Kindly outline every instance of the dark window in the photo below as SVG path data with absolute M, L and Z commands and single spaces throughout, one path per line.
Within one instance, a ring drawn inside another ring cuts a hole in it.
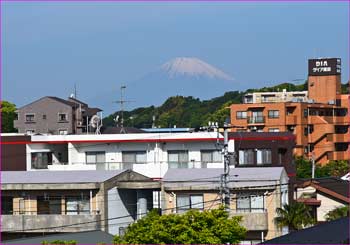
M 58 116 L 58 121 L 61 122 L 66 122 L 67 120 L 67 114 L 61 113 L 59 113 Z
M 272 162 L 271 149 L 257 149 L 256 152 L 257 159 L 257 163 L 258 165 L 267 164 L 271 164 Z
M 2 196 L 1 199 L 1 214 L 4 215 L 12 215 L 13 213 L 13 197 L 7 196 Z
M 286 156 L 287 150 L 288 149 L 282 148 L 278 148 L 278 164 L 281 165 L 283 164 L 285 156 Z
M 269 110 L 268 113 L 268 117 L 271 118 L 279 118 L 279 110 Z
M 339 109 L 335 109 L 335 116 L 346 116 L 347 114 L 347 109 L 345 108 L 341 108 Z
M 188 151 L 184 150 L 169 150 L 168 153 L 168 160 L 169 168 L 189 168 L 189 162 L 188 155 Z
M 35 115 L 33 114 L 26 114 L 26 122 L 34 122 L 35 120 Z
M 239 165 L 247 165 L 254 164 L 254 150 L 252 149 L 246 149 L 244 150 L 239 150 Z
M 348 127 L 350 126 L 339 125 L 335 125 L 335 133 L 338 134 L 346 134 L 348 131 Z
M 146 151 L 123 151 L 122 154 L 122 159 L 123 163 L 137 163 L 141 164 L 143 163 L 147 163 L 147 158 Z
M 35 153 L 31 153 L 31 164 L 33 169 L 47 169 L 49 164 L 50 166 L 52 163 L 52 153 L 50 152 L 37 152 Z
M 17 113 L 16 111 L 14 120 L 18 120 L 19 118 L 18 111 Z
M 239 193 L 238 192 L 236 201 L 237 207 L 237 212 L 250 212 L 257 213 L 264 212 L 264 195 L 261 193 L 256 193 L 252 194 L 244 193 Z
M 105 152 L 103 151 L 96 151 L 92 152 L 85 152 L 86 158 L 86 163 L 88 164 L 105 163 Z
M 247 119 L 247 111 L 237 111 L 236 114 L 236 118 L 239 119 Z
M 85 214 L 89 214 L 90 212 L 90 200 L 88 196 L 75 196 L 73 197 L 66 197 L 66 214 L 70 215 Z
M 47 119 L 46 114 L 43 114 L 42 117 L 43 120 L 46 120 Z
M 202 150 L 201 153 L 201 158 L 202 166 L 204 169 L 207 165 L 207 163 L 219 163 L 223 161 L 223 157 L 220 151 L 214 150 Z
M 203 195 L 201 194 L 190 194 L 184 195 L 180 194 L 176 196 L 176 201 L 177 213 L 182 213 L 190 209 L 196 209 L 203 210 L 204 208 Z
M 304 113 L 304 117 L 307 117 L 308 115 L 308 109 L 304 109 L 303 111 Z
M 61 208 L 62 206 L 61 201 L 61 197 L 55 196 L 40 196 L 38 197 L 37 198 L 37 213 L 38 215 L 45 214 L 63 214 L 60 212 L 62 212 Z
M 335 151 L 347 151 L 349 143 L 335 143 Z

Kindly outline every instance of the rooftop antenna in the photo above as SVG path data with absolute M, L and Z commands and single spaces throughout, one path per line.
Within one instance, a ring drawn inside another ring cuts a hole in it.
M 76 82 L 74 85 L 74 98 L 77 99 L 77 93 Z
M 125 133 L 124 126 L 124 105 L 125 103 L 134 102 L 132 101 L 124 100 L 124 91 L 126 88 L 126 86 L 125 85 L 121 85 L 120 90 L 120 100 L 114 101 L 114 103 L 116 103 L 120 104 L 120 113 L 121 119 L 120 123 L 121 131 L 119 132 L 124 133 Z

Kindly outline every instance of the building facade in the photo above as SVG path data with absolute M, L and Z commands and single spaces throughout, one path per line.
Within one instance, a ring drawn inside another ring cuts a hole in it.
M 276 216 L 276 208 L 280 207 L 284 204 L 288 203 L 288 191 L 289 179 L 283 167 L 262 168 L 235 168 L 230 170 L 229 183 L 230 193 L 230 216 L 242 216 L 242 224 L 247 230 L 245 241 L 242 241 L 243 244 L 256 244 L 269 239 L 288 233 L 288 228 L 281 229 L 276 226 L 274 219 Z M 171 169 L 164 175 L 162 190 L 162 208 L 165 213 L 183 213 L 190 209 L 207 210 L 217 208 L 221 205 L 222 201 L 220 193 L 220 181 L 223 169 Z
M 99 112 L 101 112 L 101 110 L 97 108 L 89 108 L 87 104 L 74 98 L 69 98 L 65 100 L 57 97 L 47 96 L 22 107 L 17 110 L 17 117 L 14 123 L 14 127 L 17 128 L 19 133 L 32 134 L 58 134 L 58 135 L 87 133 L 89 130 L 93 130 L 90 125 L 91 118 Z
M 282 92 L 257 92 L 244 94 L 243 103 L 247 104 L 250 103 L 265 103 L 274 102 L 272 103 L 281 102 L 304 102 L 308 100 L 308 91 L 288 91 L 284 88 Z
M 42 171 L 38 172 L 28 171 L 5 171 L 1 173 L 2 181 L 1 205 L 2 209 L 1 225 L 2 239 L 16 237 L 20 234 L 24 236 L 32 236 L 44 233 L 48 234 L 66 232 L 77 232 L 95 230 L 102 230 L 112 234 L 119 234 L 127 225 L 144 216 L 153 206 L 152 191 L 160 190 L 160 184 L 144 176 L 129 170 L 121 171 Z
M 307 102 L 264 102 L 258 103 L 236 104 L 231 105 L 231 124 L 242 128 L 234 128 L 233 131 L 285 132 L 286 131 L 293 132 L 296 136 L 296 141 L 295 154 L 301 156 L 312 158 L 318 163 L 324 164 L 331 160 L 349 160 L 350 156 L 350 133 L 349 129 L 350 121 L 349 107 L 350 103 L 350 99 L 349 94 L 341 94 L 341 77 L 339 67 L 341 62 L 337 59 L 321 59 L 317 60 L 309 60 L 308 94 L 308 98 Z

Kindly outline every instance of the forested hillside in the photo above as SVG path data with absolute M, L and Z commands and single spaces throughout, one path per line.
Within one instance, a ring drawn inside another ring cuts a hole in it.
M 222 124 L 228 116 L 229 118 L 229 109 L 227 108 L 230 104 L 242 102 L 243 94 L 251 92 L 263 92 L 282 91 L 283 89 L 287 89 L 287 91 L 298 91 L 307 90 L 307 83 L 305 82 L 304 84 L 296 85 L 289 83 L 285 83 L 270 87 L 265 87 L 258 89 L 249 89 L 244 92 L 234 91 L 227 92 L 222 96 L 207 100 L 202 101 L 191 96 L 187 97 L 179 96 L 169 97 L 161 106 L 157 107 L 152 106 L 148 107 L 142 107 L 129 111 L 124 111 L 124 126 L 131 126 L 139 128 L 148 128 L 152 126 L 152 119 L 155 115 L 155 126 L 160 127 L 182 127 L 192 127 L 194 128 L 207 125 L 208 121 L 217 121 Z M 115 126 L 116 124 L 113 119 L 121 112 L 118 111 L 103 119 L 104 126 Z M 347 88 L 347 84 L 342 84 L 342 92 L 346 94 Z

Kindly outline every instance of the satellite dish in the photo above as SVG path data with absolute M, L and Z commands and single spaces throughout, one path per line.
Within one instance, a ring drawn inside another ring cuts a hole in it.
M 100 118 L 99 116 L 95 115 L 91 118 L 90 123 L 90 124 L 93 128 L 97 128 L 99 124 L 101 119 Z

